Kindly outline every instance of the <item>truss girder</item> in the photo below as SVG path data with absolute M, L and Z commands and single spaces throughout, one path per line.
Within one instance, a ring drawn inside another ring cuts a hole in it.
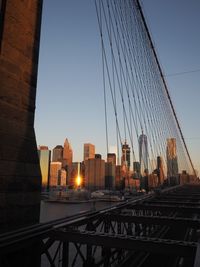
M 167 204 L 169 205 L 164 204 L 162 205 L 158 203 L 159 204 L 150 204 L 144 203 L 146 204 L 129 205 L 129 208 L 132 208 L 134 210 L 149 210 L 170 212 L 171 211 L 185 213 L 196 214 L 200 214 L 200 205 L 199 207 L 187 206 L 183 205 L 179 205 Z
M 154 216 L 128 215 L 112 214 L 108 214 L 110 215 L 105 215 L 101 218 L 105 220 L 105 219 L 112 222 L 131 223 L 138 223 L 148 225 L 148 224 L 153 225 L 165 225 L 169 226 L 180 227 L 180 226 L 186 228 L 188 227 L 196 229 L 200 229 L 200 220 L 196 219 L 176 217 L 164 216 Z
M 144 237 L 135 237 L 126 235 L 98 233 L 94 232 L 84 231 L 68 231 L 61 229 L 51 233 L 51 238 L 57 240 L 64 242 L 70 242 L 98 246 L 109 248 L 114 248 L 128 250 L 143 251 L 153 253 L 169 254 L 174 255 L 186 257 L 191 257 L 195 255 L 197 246 L 196 242 L 189 242 L 173 240 L 165 239 L 154 238 Z

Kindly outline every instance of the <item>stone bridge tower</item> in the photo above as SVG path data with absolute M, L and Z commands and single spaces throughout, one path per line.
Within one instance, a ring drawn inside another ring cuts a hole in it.
M 34 120 L 36 89 L 40 35 L 42 4 L 42 0 L 0 0 L 0 232 L 35 223 L 39 221 L 41 179 L 40 174 L 34 128 Z

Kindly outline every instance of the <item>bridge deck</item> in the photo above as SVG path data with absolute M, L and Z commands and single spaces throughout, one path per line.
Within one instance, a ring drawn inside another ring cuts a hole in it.
M 64 266 L 138 266 L 142 267 L 147 266 L 183 266 L 181 267 L 193 266 L 198 267 L 198 256 L 199 252 L 198 237 L 198 231 L 200 227 L 200 208 L 199 204 L 200 198 L 199 194 L 200 190 L 200 186 L 183 186 L 165 190 L 159 194 L 149 194 L 116 206 L 114 207 L 95 212 L 86 212 L 80 215 L 77 215 L 47 223 L 33 226 L 9 233 L 0 236 L 0 260 L 1 266 L 11 266 L 16 256 L 26 249 L 37 245 L 37 255 L 41 259 L 41 266 L 58 266 L 59 262 Z M 195 203 L 193 198 L 192 198 L 195 194 Z M 178 200 L 173 198 L 178 196 Z

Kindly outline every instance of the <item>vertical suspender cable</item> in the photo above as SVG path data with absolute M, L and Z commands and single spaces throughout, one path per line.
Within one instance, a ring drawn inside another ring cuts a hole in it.
M 153 43 L 151 37 L 150 33 L 147 26 L 141 6 L 139 0 L 135 0 L 137 4 L 138 8 L 139 11 L 145 28 L 150 42 L 153 53 L 155 57 L 155 59 L 157 63 L 161 78 L 163 82 L 166 93 L 172 110 L 177 126 L 183 143 L 189 160 L 194 174 L 196 177 L 196 172 L 193 165 L 188 149 L 182 132 L 177 116 L 171 99 L 169 92 L 164 76 L 159 62 L 158 59 Z

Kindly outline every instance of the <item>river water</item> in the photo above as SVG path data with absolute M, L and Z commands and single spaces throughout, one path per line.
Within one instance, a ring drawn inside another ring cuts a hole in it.
M 85 202 L 79 202 L 69 203 L 65 202 L 65 203 L 43 201 L 42 199 L 41 203 L 40 216 L 40 222 L 42 223 L 62 218 L 80 213 L 87 211 L 98 210 L 104 209 L 104 208 L 113 206 L 119 203 L 120 202 L 114 202 L 96 201 L 95 204 L 91 201 Z

